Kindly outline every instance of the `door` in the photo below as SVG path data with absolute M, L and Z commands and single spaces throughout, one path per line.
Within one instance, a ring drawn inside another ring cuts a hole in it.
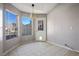
M 35 39 L 38 41 L 46 41 L 46 18 L 45 17 L 43 18 L 37 18 L 35 21 Z

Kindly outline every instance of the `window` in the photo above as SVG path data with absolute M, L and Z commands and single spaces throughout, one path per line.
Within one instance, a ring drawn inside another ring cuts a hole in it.
M 25 16 L 22 16 L 22 35 L 31 35 L 32 33 L 32 20 L 29 18 Z
M 5 11 L 5 32 L 6 40 L 13 38 L 17 36 L 17 27 L 16 22 L 17 16 L 14 14 L 8 11 Z
M 43 21 L 44 20 L 39 20 L 38 23 L 38 29 L 39 31 L 43 31 L 43 26 L 44 28 Z

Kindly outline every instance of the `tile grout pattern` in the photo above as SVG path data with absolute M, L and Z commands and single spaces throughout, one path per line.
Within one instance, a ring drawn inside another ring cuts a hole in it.
M 49 44 L 45 42 L 30 42 L 32 43 L 24 44 L 22 45 L 13 50 L 13 51 L 8 53 L 7 56 L 78 56 L 79 54 L 79 53 L 71 51 L 68 50 L 54 45 Z

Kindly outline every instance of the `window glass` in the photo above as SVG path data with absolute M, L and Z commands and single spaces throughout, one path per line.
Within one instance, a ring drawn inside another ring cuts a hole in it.
M 32 20 L 29 18 L 25 16 L 22 16 L 22 35 L 31 35 L 32 33 Z
M 14 14 L 8 11 L 5 11 L 5 32 L 6 40 L 13 38 L 17 36 L 17 27 L 16 22 L 17 16 Z

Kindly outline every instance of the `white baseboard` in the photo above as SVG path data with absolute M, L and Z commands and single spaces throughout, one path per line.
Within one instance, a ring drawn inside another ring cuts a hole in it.
M 8 50 L 3 53 L 3 56 L 7 55 L 7 53 L 8 53 L 20 45 L 21 44 L 18 44 L 14 46 Z
M 47 43 L 55 45 L 66 49 L 72 51 L 79 52 L 78 50 L 74 50 L 68 47 L 58 44 L 53 42 L 47 41 Z

